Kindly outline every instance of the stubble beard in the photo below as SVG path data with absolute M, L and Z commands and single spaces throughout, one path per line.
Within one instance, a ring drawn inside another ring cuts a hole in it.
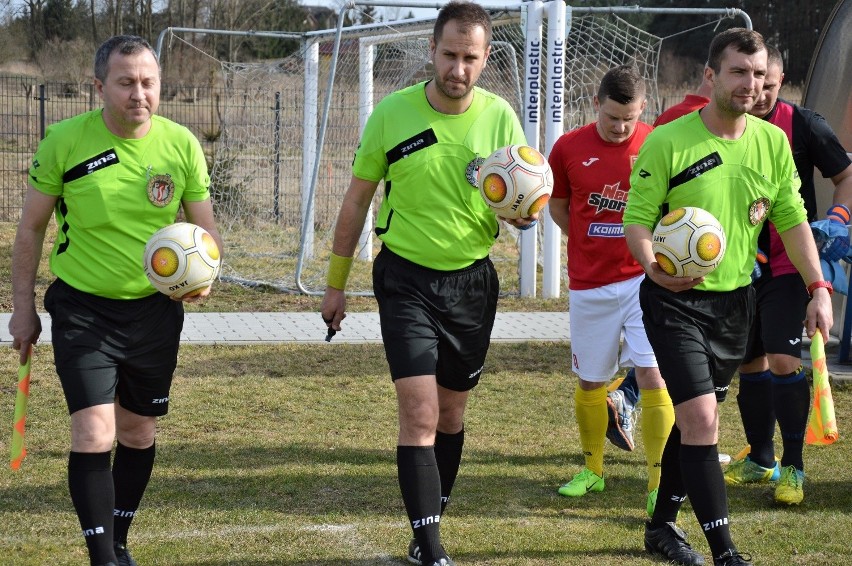
M 722 112 L 733 117 L 739 117 L 748 113 L 754 106 L 756 99 L 752 98 L 750 103 L 738 103 L 734 101 L 734 94 L 732 93 L 725 98 L 717 99 L 717 105 Z
M 448 82 L 437 77 L 435 80 L 436 85 L 441 93 L 448 98 L 454 100 L 459 100 L 463 99 L 472 91 L 473 87 L 465 82 L 463 92 L 457 94 L 458 91 L 452 91 L 448 86 Z M 454 82 L 453 85 L 461 85 L 458 82 Z

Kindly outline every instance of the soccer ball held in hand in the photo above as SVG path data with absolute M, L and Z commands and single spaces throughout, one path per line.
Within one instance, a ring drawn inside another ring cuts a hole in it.
M 484 200 L 498 216 L 505 218 L 526 218 L 542 210 L 549 200 L 553 187 L 553 174 L 545 157 L 534 148 L 524 145 L 511 145 L 496 150 L 484 161 L 479 169 L 478 178 L 480 191 Z
M 220 251 L 213 237 L 201 227 L 190 223 L 180 222 L 166 226 L 154 233 L 147 242 L 144 254 L 144 270 L 150 282 L 157 290 L 175 299 L 199 294 L 211 285 L 218 275 L 220 266 Z
M 708 274 L 716 268 L 724 257 L 726 242 L 725 234 L 719 221 L 708 211 L 695 207 L 682 207 L 671 211 L 662 218 L 654 230 L 652 238 L 652 250 L 659 265 L 667 274 L 678 277 L 700 277 Z

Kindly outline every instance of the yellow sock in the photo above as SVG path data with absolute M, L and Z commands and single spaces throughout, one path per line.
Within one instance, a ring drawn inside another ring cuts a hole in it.
M 606 386 L 589 391 L 582 390 L 578 385 L 575 391 L 575 405 L 576 417 L 580 434 L 581 445 L 585 458 L 585 466 L 599 476 L 603 477 L 603 452 L 605 443 L 608 418 L 606 402 L 607 392 Z
M 661 469 L 660 466 L 662 454 L 667 440 L 674 423 L 675 417 L 672 401 L 666 389 L 640 389 L 642 411 L 640 416 L 643 442 L 646 457 L 648 476 L 648 492 L 652 491 L 659 487 Z

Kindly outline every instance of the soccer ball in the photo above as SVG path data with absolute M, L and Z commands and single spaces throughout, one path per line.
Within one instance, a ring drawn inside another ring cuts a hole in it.
M 498 216 L 510 219 L 528 217 L 542 210 L 546 205 L 552 192 L 553 184 L 553 174 L 545 157 L 536 149 L 526 145 L 510 145 L 496 150 L 480 166 L 478 176 L 480 192 L 485 201 Z
M 167 226 L 154 233 L 147 242 L 144 253 L 144 271 L 152 285 L 161 292 L 173 298 L 197 295 L 212 284 L 218 275 L 220 266 L 220 251 L 213 237 L 203 228 L 194 224 L 183 222 L 179 222 Z
M 726 247 L 726 237 L 719 221 L 708 211 L 695 207 L 682 207 L 671 211 L 662 218 L 653 232 L 652 247 L 657 263 L 669 275 L 680 277 L 701 277 L 713 271 L 720 263 L 724 255 Z

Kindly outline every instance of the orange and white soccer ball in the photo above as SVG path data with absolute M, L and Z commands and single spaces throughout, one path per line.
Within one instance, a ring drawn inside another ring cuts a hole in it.
M 546 158 L 535 148 L 525 145 L 511 145 L 497 149 L 483 162 L 479 169 L 478 178 L 480 191 L 484 200 L 494 211 L 497 215 L 506 218 L 526 218 L 542 210 L 549 200 L 553 187 L 553 175 Z
M 671 211 L 662 218 L 654 230 L 652 238 L 652 250 L 659 265 L 669 275 L 680 277 L 701 277 L 713 271 L 723 259 L 726 247 L 726 237 L 720 222 L 708 211 L 695 207 L 682 207 Z
M 144 271 L 152 285 L 161 292 L 173 298 L 196 295 L 211 286 L 218 275 L 220 267 L 220 251 L 214 239 L 204 228 L 191 223 L 179 222 L 167 226 L 154 233 L 147 242 L 144 253 Z

